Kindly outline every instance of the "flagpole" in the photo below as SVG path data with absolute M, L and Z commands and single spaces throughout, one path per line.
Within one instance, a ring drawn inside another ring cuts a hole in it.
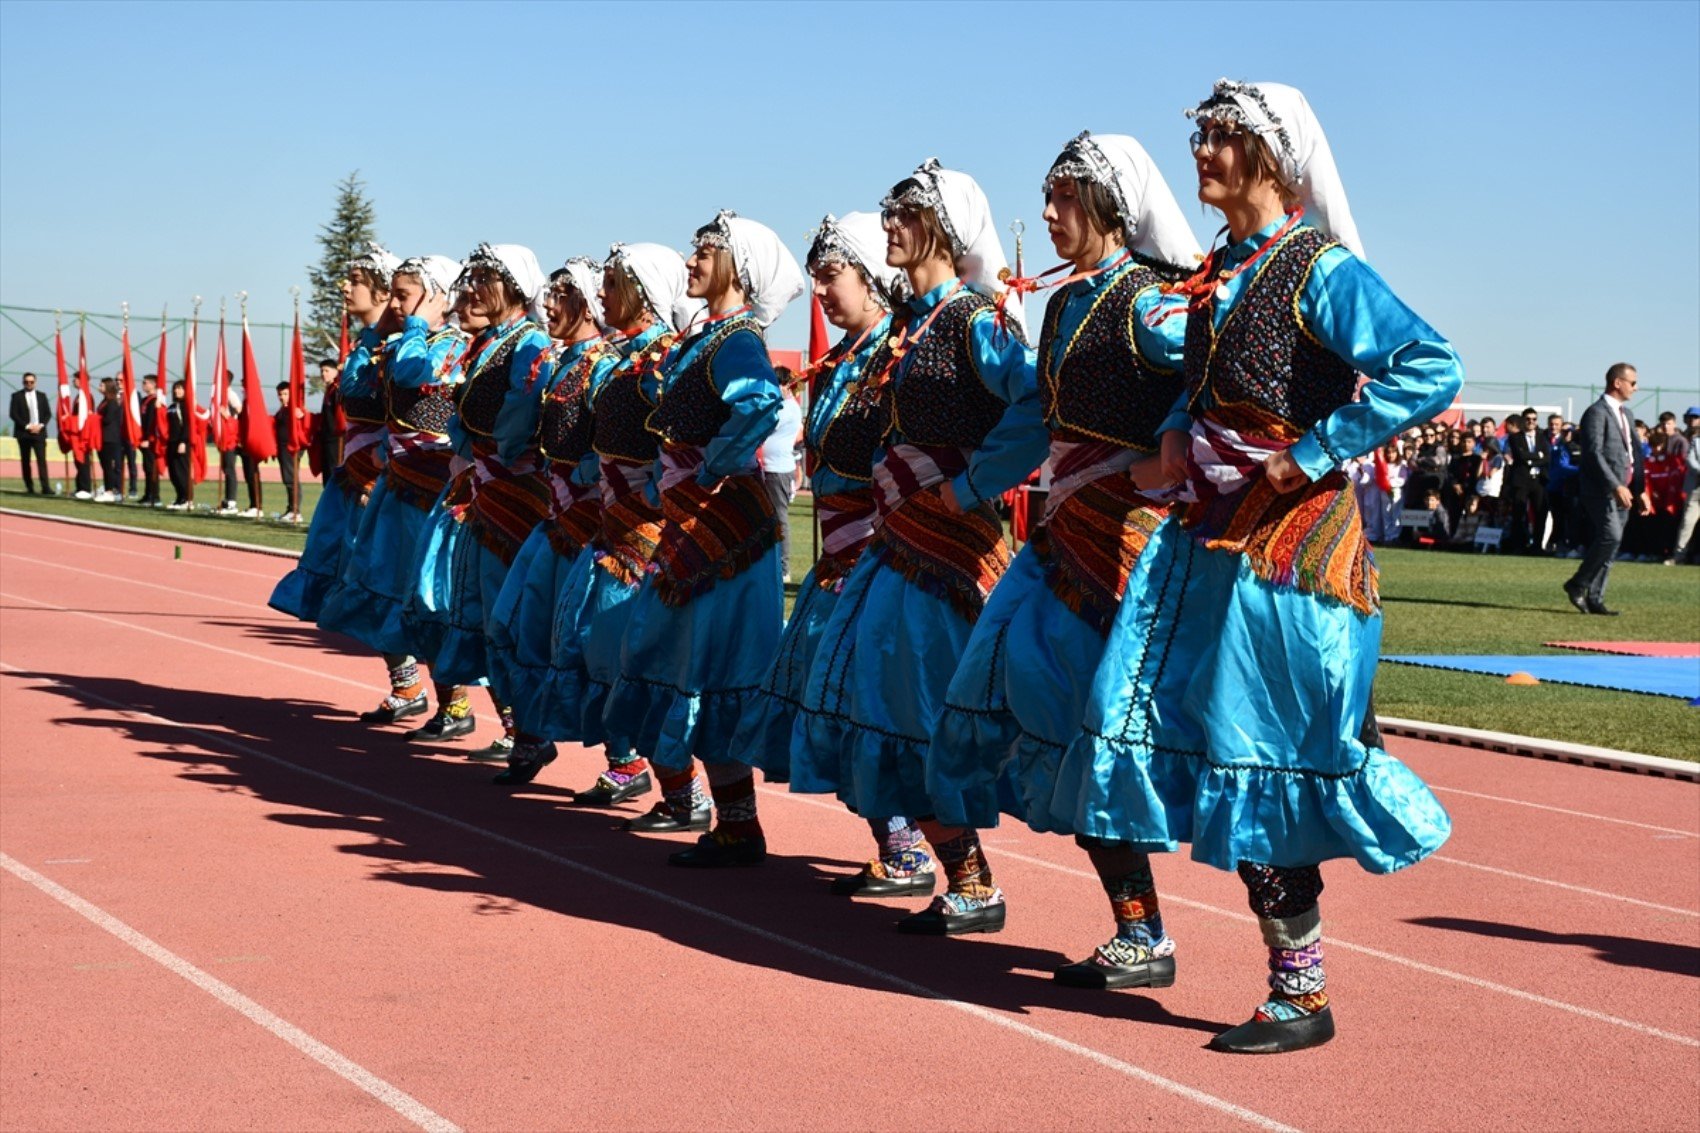
M 61 451 L 62 473 L 62 480 L 55 492 L 56 496 L 63 495 L 63 484 L 71 480 L 70 461 L 70 453 L 60 444 Z M 54 312 L 56 343 L 60 343 L 60 349 L 62 352 L 62 344 L 60 337 L 62 326 L 62 311 L 56 308 Z M 59 432 L 63 433 L 63 423 L 61 419 Z M 56 411 L 58 406 L 56 395 Z
M 201 296 L 197 294 L 192 298 L 192 320 L 186 352 L 183 378 L 186 388 L 186 395 L 182 409 L 184 433 L 188 466 L 186 473 L 188 484 L 187 502 L 189 513 L 194 511 L 196 482 L 194 456 L 188 446 L 193 444 L 194 438 L 193 409 L 194 353 L 198 348 L 198 325 L 199 311 L 203 301 Z M 202 460 L 204 469 L 205 458 L 203 433 L 202 444 Z

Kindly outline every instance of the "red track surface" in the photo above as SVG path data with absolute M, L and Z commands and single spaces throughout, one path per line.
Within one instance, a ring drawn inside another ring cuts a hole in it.
M 866 828 L 829 802 L 767 790 L 761 798 L 773 856 L 765 868 L 704 876 L 664 865 L 676 842 L 617 833 L 615 815 L 567 808 L 561 786 L 589 784 L 599 761 L 573 749 L 518 797 L 488 785 L 489 768 L 363 730 L 351 717 L 376 697 L 377 661 L 263 607 L 287 560 L 159 541 L 9 517 L 0 520 L 0 909 L 0 1126 L 6 1128 L 914 1128 L 1695 1129 L 1700 1109 L 1700 795 L 1695 785 L 1394 739 L 1391 747 L 1440 791 L 1457 829 L 1440 858 L 1388 879 L 1333 862 L 1323 905 L 1340 1038 L 1326 1048 L 1278 1060 L 1229 1058 L 1202 1049 L 1210 1034 L 1244 1017 L 1260 996 L 1261 950 L 1237 879 L 1174 856 L 1157 863 L 1169 924 L 1179 943 L 1180 983 L 1164 992 L 1097 994 L 1054 987 L 1048 970 L 1097 944 L 1108 923 L 1101 895 L 1071 842 L 1007 826 L 987 836 L 1011 908 L 1004 934 L 955 940 L 910 939 L 890 931 L 901 906 L 830 898 L 822 880 L 866 856 Z M 166 951 L 145 953 L 117 922 Z

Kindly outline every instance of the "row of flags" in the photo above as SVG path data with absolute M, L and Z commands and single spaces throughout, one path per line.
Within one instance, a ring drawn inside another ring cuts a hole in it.
M 197 351 L 198 317 L 189 326 L 181 381 L 186 385 L 183 409 L 188 423 L 192 481 L 201 482 L 206 476 L 206 445 L 210 440 L 221 453 L 239 450 L 255 461 L 276 458 L 279 438 L 265 409 L 264 390 L 245 314 L 242 321 L 242 390 L 238 412 L 230 417 L 224 318 L 221 313 L 213 370 L 204 409 L 198 399 Z M 84 326 L 79 322 L 77 365 L 74 384 L 68 368 L 61 329 L 55 325 L 58 442 L 61 450 L 81 464 L 101 448 L 104 439 L 101 420 L 91 388 Z M 288 454 L 311 449 L 316 423 L 305 411 L 306 391 L 305 358 L 298 310 L 293 329 L 289 366 L 290 429 L 283 439 Z M 142 404 L 134 372 L 128 320 L 122 330 L 119 383 L 125 438 L 132 447 L 140 447 L 143 433 Z M 170 400 L 167 327 L 162 316 L 157 369 L 161 386 L 154 408 L 155 457 L 163 472 Z M 347 357 L 347 325 L 343 329 L 342 356 Z

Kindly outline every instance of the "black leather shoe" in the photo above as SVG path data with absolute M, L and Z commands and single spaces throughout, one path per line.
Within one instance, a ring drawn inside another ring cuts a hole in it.
M 908 934 L 929 935 L 953 935 L 978 932 L 991 933 L 1000 931 L 1005 927 L 1006 907 L 1002 902 L 958 913 L 949 912 L 938 899 L 926 909 L 897 921 L 897 931 Z
M 1608 608 L 1603 602 L 1595 601 L 1590 601 L 1587 606 L 1586 612 L 1593 615 L 1606 616 L 1619 616 L 1621 612 Z
M 428 702 L 424 694 L 394 706 L 386 702 L 376 709 L 361 713 L 358 720 L 362 723 L 373 725 L 387 725 L 404 718 L 428 712 Z
M 766 856 L 765 838 L 760 837 L 741 839 L 721 839 L 712 834 L 704 834 L 694 846 L 673 853 L 668 857 L 669 864 L 679 867 L 705 869 L 758 865 L 764 863 Z
M 929 896 L 933 893 L 936 881 L 935 871 L 918 872 L 902 879 L 872 876 L 865 868 L 855 874 L 835 878 L 830 885 L 831 893 L 842 896 L 876 897 Z
M 652 833 L 675 833 L 709 830 L 713 812 L 711 806 L 692 810 L 684 821 L 676 816 L 665 802 L 659 802 L 646 814 L 626 821 L 622 828 L 630 832 Z
M 1217 1036 L 1208 1044 L 1209 1048 L 1220 1052 L 1250 1054 L 1275 1054 L 1299 1050 L 1324 1044 L 1334 1038 L 1335 1030 L 1330 1008 L 1325 1006 L 1320 1011 L 1285 1022 L 1251 1020 Z
M 523 749 L 515 748 L 515 757 L 511 759 L 507 769 L 493 777 L 492 782 L 498 785 L 525 785 L 533 780 L 543 767 L 554 761 L 557 755 L 555 745 L 551 743 Z
M 1590 613 L 1590 605 L 1585 591 L 1573 587 L 1566 582 L 1563 586 L 1564 593 L 1571 604 L 1579 612 L 1585 614 Z
M 1175 961 L 1173 957 L 1157 957 L 1143 963 L 1128 965 L 1102 963 L 1095 955 L 1085 960 L 1059 967 L 1054 972 L 1055 981 L 1066 986 L 1102 990 L 1130 988 L 1165 988 L 1175 983 Z
M 604 775 L 599 777 L 592 788 L 574 793 L 573 801 L 575 805 L 607 807 L 647 794 L 653 785 L 649 771 L 644 771 L 634 776 L 623 784 L 616 783 Z
M 470 713 L 463 717 L 450 717 L 440 711 L 422 726 L 407 733 L 405 737 L 408 741 L 425 742 L 439 742 L 454 739 L 471 733 L 475 730 L 476 724 L 474 716 Z
M 487 746 L 467 752 L 465 757 L 472 761 L 494 763 L 510 763 L 514 750 L 514 741 L 505 735 L 494 740 Z

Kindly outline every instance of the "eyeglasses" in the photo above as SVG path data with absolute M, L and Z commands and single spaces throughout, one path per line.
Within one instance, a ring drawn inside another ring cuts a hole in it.
M 917 210 L 903 205 L 884 206 L 880 211 L 880 218 L 882 225 L 901 224 L 913 219 L 917 214 Z
M 1193 132 L 1189 139 L 1192 150 L 1195 154 L 1207 157 L 1213 156 L 1234 138 L 1240 136 L 1242 131 L 1218 125 L 1213 125 Z

